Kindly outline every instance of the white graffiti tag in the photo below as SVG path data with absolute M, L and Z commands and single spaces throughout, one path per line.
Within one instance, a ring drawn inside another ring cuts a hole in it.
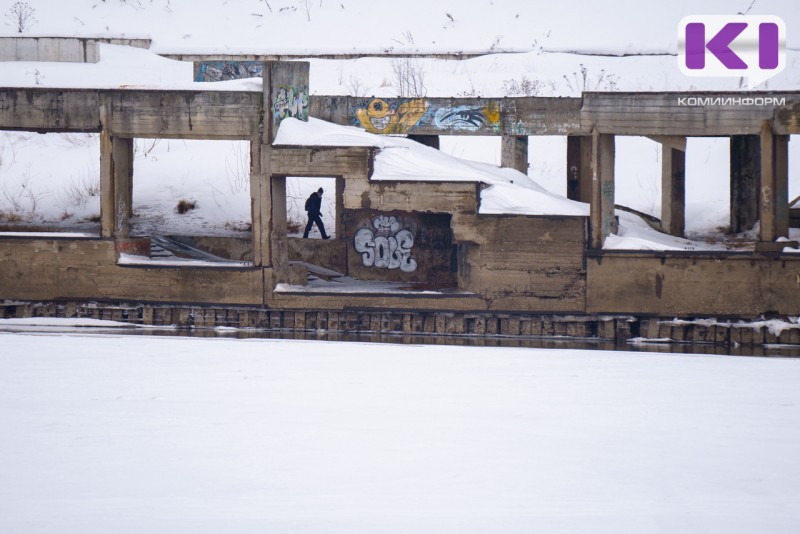
M 361 253 L 363 266 L 393 269 L 399 268 L 404 272 L 412 272 L 417 269 L 417 261 L 411 257 L 411 249 L 414 243 L 414 235 L 409 231 L 401 228 L 400 222 L 393 216 L 379 216 L 371 221 L 375 231 L 369 228 L 360 228 L 354 235 L 354 245 L 357 252 Z

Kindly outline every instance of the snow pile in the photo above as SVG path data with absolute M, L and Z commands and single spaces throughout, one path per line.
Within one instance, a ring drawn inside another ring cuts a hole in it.
M 607 250 L 650 250 L 675 251 L 682 250 L 686 251 L 701 250 L 728 250 L 724 244 L 716 243 L 700 242 L 673 236 L 655 230 L 646 223 L 642 218 L 627 212 L 617 210 L 616 214 L 619 219 L 619 227 L 617 233 L 609 235 L 606 239 L 603 248 Z
M 366 146 L 379 148 L 375 157 L 374 170 L 371 180 L 381 181 L 481 182 L 490 186 L 481 193 L 480 214 L 572 215 L 588 216 L 588 205 L 570 200 L 547 191 L 529 177 L 515 170 L 460 159 L 407 138 L 376 135 L 356 127 L 342 126 L 311 118 L 306 122 L 291 118 L 281 122 L 275 141 L 276 146 Z

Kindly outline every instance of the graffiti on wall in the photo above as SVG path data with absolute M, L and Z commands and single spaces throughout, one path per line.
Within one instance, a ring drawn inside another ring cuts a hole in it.
M 410 273 L 415 271 L 417 267 L 417 261 L 411 257 L 411 250 L 414 244 L 414 234 L 403 226 L 396 216 L 385 216 L 381 215 L 371 220 L 369 227 L 363 227 L 357 230 L 354 237 L 354 249 L 361 254 L 362 264 L 366 267 L 393 269 L 399 268 L 402 272 Z
M 253 61 L 214 61 L 212 62 L 200 62 L 196 69 L 195 82 L 213 82 L 258 77 L 262 77 L 262 63 Z
M 371 133 L 388 134 L 406 134 L 428 111 L 430 104 L 427 99 L 417 99 L 409 100 L 393 106 L 381 98 L 374 98 L 364 107 L 355 108 L 355 115 L 357 123 Z
M 308 110 L 309 102 L 307 86 L 279 85 L 273 101 L 272 110 L 275 123 L 278 123 L 285 118 L 290 117 L 296 118 L 303 121 L 308 121 Z
M 490 102 L 483 106 L 468 106 L 464 105 L 449 107 L 444 107 L 436 109 L 433 115 L 433 124 L 436 128 L 445 130 L 466 131 L 476 131 L 484 129 L 498 130 L 500 126 L 499 123 L 499 109 L 496 103 Z
M 353 123 L 371 133 L 384 134 L 408 134 L 412 129 L 423 130 L 427 127 L 439 130 L 476 132 L 482 130 L 491 130 L 497 133 L 500 129 L 500 114 L 497 102 L 488 102 L 482 105 L 439 106 L 432 104 L 430 100 L 423 98 L 407 100 L 372 98 L 366 105 L 356 107 L 353 111 L 354 118 Z

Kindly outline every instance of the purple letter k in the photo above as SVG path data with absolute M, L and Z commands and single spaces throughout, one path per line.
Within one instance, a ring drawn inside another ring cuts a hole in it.
M 730 43 L 747 27 L 747 23 L 728 23 L 705 45 L 705 26 L 701 23 L 691 23 L 686 25 L 686 66 L 690 69 L 703 69 L 705 65 L 705 51 L 706 47 L 727 69 L 744 69 L 748 68 L 745 62 L 729 48 Z

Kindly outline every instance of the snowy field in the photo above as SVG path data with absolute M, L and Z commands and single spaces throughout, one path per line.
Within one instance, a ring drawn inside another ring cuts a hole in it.
M 161 338 L 117 335 L 32 335 L 0 333 L 0 532 L 7 534 L 53 533 L 450 533 L 795 533 L 800 522 L 800 388 L 800 360 L 588 351 L 385 345 L 296 341 Z

